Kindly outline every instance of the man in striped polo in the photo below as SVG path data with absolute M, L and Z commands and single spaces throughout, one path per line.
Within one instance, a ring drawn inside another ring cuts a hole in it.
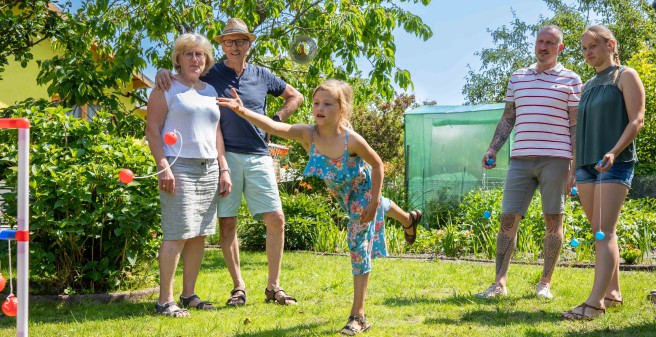
M 537 63 L 514 72 L 508 83 L 505 110 L 498 124 L 489 148 L 482 161 L 484 168 L 491 169 L 495 167 L 497 153 L 515 128 L 515 137 L 505 183 L 499 231 L 497 235 L 496 256 L 496 280 L 490 287 L 475 296 L 489 298 L 507 295 L 506 280 L 510 260 L 516 246 L 519 222 L 525 215 L 536 188 L 540 187 L 542 206 L 546 228 L 543 252 L 544 262 L 542 277 L 537 285 L 536 296 L 551 299 L 550 281 L 560 254 L 563 238 L 562 224 L 566 181 L 574 182 L 573 150 L 575 146 L 575 127 L 582 83 L 580 77 L 574 72 L 563 67 L 558 61 L 558 56 L 564 48 L 562 30 L 553 24 L 541 28 L 536 38 L 535 49 Z M 489 158 L 495 161 L 488 166 Z

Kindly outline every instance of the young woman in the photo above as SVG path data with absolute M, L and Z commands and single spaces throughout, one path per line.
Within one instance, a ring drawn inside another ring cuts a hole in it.
M 619 250 L 616 233 L 616 226 L 622 206 L 632 182 L 635 161 L 637 161 L 635 139 L 643 125 L 645 109 L 645 93 L 643 85 L 636 71 L 620 64 L 617 41 L 609 29 L 603 26 L 597 25 L 589 28 L 582 34 L 581 41 L 584 57 L 588 64 L 595 68 L 597 74 L 585 83 L 578 111 L 576 153 L 576 182 L 584 211 L 590 223 L 593 232 L 601 231 L 605 234 L 602 240 L 595 240 L 595 272 L 593 286 L 589 297 L 580 305 L 569 311 L 562 313 L 562 317 L 571 320 L 589 320 L 604 314 L 607 307 L 623 304 L 619 281 Z M 575 183 L 570 181 L 568 185 Z

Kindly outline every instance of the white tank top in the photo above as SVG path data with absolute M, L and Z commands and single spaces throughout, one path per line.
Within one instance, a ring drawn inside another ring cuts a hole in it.
M 206 159 L 217 158 L 218 154 L 216 147 L 216 132 L 220 117 L 220 111 L 216 103 L 217 91 L 210 85 L 205 82 L 205 89 L 199 90 L 190 88 L 173 79 L 171 87 L 165 94 L 168 110 L 166 118 L 161 132 L 161 136 L 168 132 L 178 131 L 182 140 L 178 139 L 178 143 L 171 145 L 164 144 L 164 152 L 166 156 L 176 156 L 180 150 L 180 157 L 187 158 L 202 158 Z

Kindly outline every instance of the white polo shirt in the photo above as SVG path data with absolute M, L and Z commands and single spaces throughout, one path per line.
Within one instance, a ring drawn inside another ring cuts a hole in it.
M 522 68 L 514 72 L 509 81 L 505 101 L 510 102 L 515 102 L 516 111 L 515 132 L 515 138 L 510 158 L 529 156 L 543 156 L 572 159 L 572 151 L 569 128 L 570 124 L 568 107 L 579 105 L 582 82 L 578 74 L 565 68 L 559 62 L 556 66 L 541 73 L 536 70 L 536 63 L 527 68 Z

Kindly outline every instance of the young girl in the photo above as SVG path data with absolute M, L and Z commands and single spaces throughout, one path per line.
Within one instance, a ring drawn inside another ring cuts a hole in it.
M 364 303 L 372 257 L 387 256 L 387 250 L 384 231 L 384 216 L 389 216 L 404 224 L 407 244 L 412 244 L 416 237 L 416 228 L 422 217 L 422 212 L 418 210 L 405 212 L 393 202 L 381 195 L 383 176 L 383 164 L 381 159 L 362 137 L 351 129 L 349 118 L 352 110 L 353 94 L 350 85 L 342 81 L 328 80 L 315 89 L 313 95 L 313 114 L 316 121 L 315 125 L 296 124 L 292 125 L 274 121 L 265 116 L 254 113 L 244 107 L 235 89 L 231 89 L 234 98 L 217 98 L 217 104 L 231 109 L 242 117 L 271 134 L 299 141 L 309 154 L 309 160 L 304 172 L 304 176 L 316 176 L 323 179 L 332 195 L 339 201 L 341 206 L 350 216 L 347 236 L 354 278 L 354 300 L 347 324 L 340 332 L 344 334 L 351 335 L 367 330 L 372 325 L 365 320 Z

